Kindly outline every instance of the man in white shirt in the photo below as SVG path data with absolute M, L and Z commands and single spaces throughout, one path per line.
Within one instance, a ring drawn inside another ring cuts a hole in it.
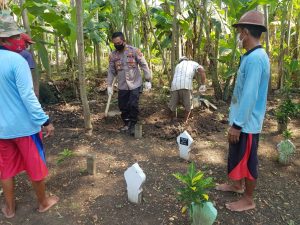
M 199 79 L 201 76 L 201 80 L 202 86 L 197 76 L 196 78 L 200 86 L 199 88 L 199 92 L 202 93 L 206 91 L 205 80 L 206 82 L 206 76 L 204 68 L 196 62 L 188 59 L 186 56 L 182 56 L 179 60 L 179 62 L 175 69 L 175 71 L 171 86 L 171 98 L 169 104 L 171 119 L 175 119 L 176 115 L 176 109 L 179 103 L 180 103 L 184 106 L 185 110 L 184 122 L 188 122 L 187 121 L 191 112 L 192 100 L 193 79 L 196 73 L 199 74 Z

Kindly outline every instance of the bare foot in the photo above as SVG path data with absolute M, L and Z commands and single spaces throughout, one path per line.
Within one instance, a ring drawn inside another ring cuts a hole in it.
M 235 202 L 233 202 L 225 204 L 226 208 L 232 211 L 240 212 L 252 209 L 254 209 L 256 206 L 252 198 L 251 198 L 244 196 L 241 199 Z
M 244 189 L 241 187 L 239 187 L 237 186 L 224 183 L 224 184 L 217 185 L 215 189 L 220 191 L 227 192 L 231 192 L 240 193 L 240 194 L 244 193 Z
M 45 212 L 51 208 L 53 206 L 59 201 L 59 198 L 58 197 L 54 195 L 55 196 L 51 196 L 46 199 L 44 204 L 40 204 L 38 209 L 37 211 L 41 213 Z
M 9 210 L 7 206 L 3 206 L 1 210 L 2 210 L 2 214 L 3 213 L 5 218 L 13 218 L 15 215 L 15 211 L 11 210 Z

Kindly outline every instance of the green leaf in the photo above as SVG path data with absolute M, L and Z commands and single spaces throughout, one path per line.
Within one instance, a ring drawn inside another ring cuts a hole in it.
M 200 171 L 193 177 L 192 181 L 192 185 L 196 184 L 197 182 L 201 180 L 201 178 L 205 175 Z
M 194 176 L 196 172 L 195 163 L 193 162 L 189 164 L 191 165 L 188 167 L 188 173 L 190 178 L 192 179 Z
M 49 70 L 49 62 L 48 53 L 44 45 L 45 44 L 43 44 L 39 42 L 37 42 L 35 46 L 37 48 L 39 56 L 41 60 L 42 64 L 46 70 Z

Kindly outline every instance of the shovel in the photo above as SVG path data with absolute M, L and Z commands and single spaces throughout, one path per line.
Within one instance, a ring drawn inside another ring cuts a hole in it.
M 194 97 L 193 97 L 192 101 L 194 106 L 194 108 L 200 107 L 201 105 L 202 102 L 207 108 L 211 108 L 210 107 L 214 110 L 217 110 L 217 107 L 209 101 L 203 97 L 202 97 L 200 92 L 198 90 L 198 96 Z
M 108 99 L 105 110 L 105 116 L 106 118 L 109 114 L 108 112 L 109 110 L 110 104 L 111 102 L 112 94 L 108 96 Z M 112 84 L 112 88 L 113 88 L 116 80 L 116 77 L 114 77 Z

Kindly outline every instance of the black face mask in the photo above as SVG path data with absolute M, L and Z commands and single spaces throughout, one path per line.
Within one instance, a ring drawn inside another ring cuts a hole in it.
M 115 45 L 116 50 L 121 51 L 125 48 L 124 42 L 123 44 L 118 44 L 120 45 L 115 44 L 114 47 Z

